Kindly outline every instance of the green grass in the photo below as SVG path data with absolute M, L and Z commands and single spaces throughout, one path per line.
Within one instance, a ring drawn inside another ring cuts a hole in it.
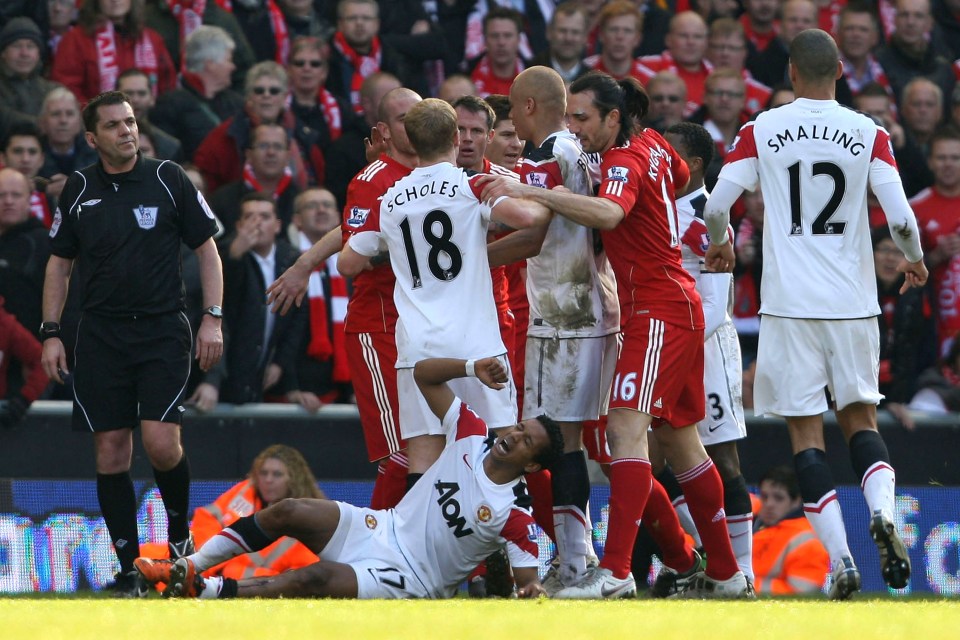
M 636 638 L 646 640 L 713 640 L 761 638 L 772 640 L 836 640 L 955 639 L 960 637 L 960 600 L 865 598 L 843 604 L 818 600 L 761 600 L 757 602 L 692 602 L 643 600 L 611 602 L 509 601 L 456 599 L 444 601 L 343 601 L 301 600 L 167 601 L 157 598 L 140 601 L 119 601 L 100 598 L 15 598 L 0 599 L 0 639 L 100 640 L 165 638 L 212 640 L 220 638 L 270 640 L 334 638 L 339 640 L 384 639 L 499 640 L 503 639 L 554 640 Z

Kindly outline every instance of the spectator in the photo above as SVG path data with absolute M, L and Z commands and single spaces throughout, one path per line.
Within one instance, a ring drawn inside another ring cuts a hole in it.
M 0 31 L 0 101 L 13 111 L 16 117 L 33 120 L 40 111 L 44 96 L 58 85 L 40 76 L 43 69 L 41 61 L 42 40 L 39 28 L 30 18 L 18 17 L 9 21 Z
M 933 135 L 942 120 L 943 111 L 941 90 L 936 84 L 924 77 L 918 77 L 909 81 L 903 89 L 900 104 L 900 114 L 908 143 L 916 148 L 923 159 L 929 156 L 930 144 Z M 911 197 L 934 183 L 934 177 L 928 163 L 922 161 L 916 166 L 900 166 L 905 192 Z
M 758 81 L 771 86 L 787 81 L 787 64 L 789 57 L 789 47 L 794 37 L 804 30 L 817 27 L 818 21 L 818 9 L 812 0 L 786 0 L 782 7 L 782 15 L 777 36 L 770 41 L 764 50 L 748 61 L 747 67 Z
M 246 79 L 245 106 L 243 111 L 221 123 L 203 140 L 194 155 L 194 162 L 204 174 L 209 189 L 213 192 L 227 183 L 242 179 L 245 149 L 249 148 L 252 131 L 259 124 L 281 124 L 292 137 L 295 131 L 295 117 L 284 108 L 288 88 L 288 77 L 284 68 L 273 62 L 260 62 L 251 69 Z M 302 164 L 299 143 L 295 153 L 291 154 L 292 176 L 299 186 L 306 186 L 307 174 Z
M 642 83 L 646 83 L 654 73 L 634 59 L 633 52 L 639 45 L 642 37 L 643 15 L 634 4 L 625 0 L 613 0 L 602 7 L 598 19 L 598 38 L 601 48 L 601 52 L 586 58 L 585 62 L 591 69 L 606 72 L 618 80 L 628 76 L 634 77 Z
M 97 159 L 97 154 L 86 142 L 82 129 L 79 104 L 76 97 L 65 87 L 57 87 L 47 94 L 43 101 L 38 122 L 44 138 L 43 143 L 44 163 L 38 175 L 51 180 L 47 190 L 47 195 L 58 198 L 68 175 L 75 171 L 93 164 Z
M 278 4 L 283 14 L 291 41 L 299 37 L 314 37 L 326 41 L 334 32 L 333 26 L 319 11 L 313 0 L 279 0 Z
M 743 0 L 744 13 L 739 18 L 750 46 L 749 60 L 765 50 L 777 35 L 779 24 L 777 19 L 780 8 L 780 0 Z
M 584 54 L 587 37 L 587 14 L 582 5 L 575 0 L 567 0 L 556 7 L 548 25 L 546 36 L 549 46 L 531 60 L 531 64 L 552 67 L 563 79 L 567 85 L 590 69 L 584 64 Z
M 913 139 L 907 136 L 904 129 L 897 120 L 896 109 L 892 93 L 886 88 L 878 83 L 871 83 L 863 86 L 854 98 L 854 107 L 878 120 L 888 132 L 898 164 L 901 168 L 901 176 L 905 182 L 905 191 L 909 194 L 915 193 L 922 187 L 909 185 L 912 174 L 922 175 L 929 171 L 926 165 L 926 157 L 924 152 Z M 871 226 L 885 223 L 885 219 L 871 215 Z M 922 184 L 931 178 L 920 177 L 916 179 Z
M 523 31 L 523 16 L 513 8 L 497 7 L 487 12 L 483 19 L 484 54 L 467 62 L 467 69 L 480 97 L 494 93 L 499 94 L 507 94 L 515 77 L 528 66 L 529 62 L 520 55 L 520 36 Z
M 650 101 L 650 107 L 647 117 L 648 125 L 661 132 L 674 125 L 684 121 L 683 112 L 686 105 L 686 84 L 675 73 L 668 71 L 662 71 L 653 76 L 647 83 L 647 90 Z
M 306 461 L 297 449 L 276 443 L 262 450 L 254 460 L 246 479 L 230 488 L 212 503 L 195 510 L 191 528 L 197 548 L 201 548 L 206 542 L 241 518 L 255 513 L 286 498 L 308 498 L 321 499 L 325 497 Z M 202 573 L 205 577 L 222 576 L 237 579 L 272 576 L 317 562 L 317 556 L 293 538 L 282 537 L 260 551 L 235 558 L 210 568 Z M 157 549 L 143 544 L 140 551 L 143 557 L 168 558 L 166 545 Z
M 288 225 L 292 222 L 294 199 L 299 191 L 292 180 L 289 159 L 292 152 L 290 136 L 280 124 L 261 124 L 254 129 L 249 146 L 245 151 L 246 161 L 244 165 L 242 178 L 227 184 L 213 192 L 209 203 L 229 233 L 235 230 L 241 210 L 240 205 L 245 195 L 254 192 L 270 194 L 276 204 L 276 214 L 280 222 L 280 227 L 277 233 L 285 235 Z
M 235 2 L 228 0 L 218 0 L 218 4 L 233 14 L 240 26 L 253 52 L 255 61 L 273 61 L 282 65 L 286 64 L 289 51 L 290 36 L 288 28 L 282 12 L 275 0 L 239 0 Z
M 274 200 L 270 194 L 257 192 L 248 194 L 242 199 L 236 230 L 219 243 L 224 273 L 224 323 L 228 338 L 225 345 L 226 372 L 224 377 L 218 372 L 206 376 L 200 385 L 208 395 L 217 392 L 217 401 L 239 404 L 250 402 L 263 402 L 266 395 L 283 396 L 300 390 L 296 374 L 296 362 L 306 327 L 307 316 L 297 307 L 284 316 L 273 315 L 266 304 L 265 289 L 296 260 L 298 253 L 285 239 L 277 237 L 281 229 Z M 292 401 L 296 393 L 287 397 Z
M 672 8 L 668 9 L 668 4 L 657 0 L 631 0 L 637 7 L 643 15 L 643 20 L 640 44 L 634 49 L 634 56 L 639 57 L 650 55 L 659 55 L 667 48 L 666 37 L 674 12 Z
M 745 101 L 745 83 L 741 74 L 732 69 L 718 69 L 710 74 L 706 81 L 704 105 L 689 120 L 703 125 L 710 134 L 716 145 L 717 151 L 711 164 L 706 167 L 705 178 L 708 183 L 714 183 L 724 159 L 738 134 L 740 127 L 746 121 L 743 116 Z
M 379 71 L 391 73 L 402 79 L 404 85 L 409 85 L 409 79 L 398 53 L 382 42 L 380 36 L 379 6 L 376 0 L 341 0 L 338 4 L 338 17 L 337 30 L 331 41 L 330 64 L 330 76 L 326 85 L 332 93 L 348 100 L 357 114 L 363 115 L 364 105 L 361 100 L 361 87 L 366 78 Z M 375 121 L 377 114 L 371 114 Z
M 101 92 L 114 90 L 119 73 L 135 66 L 147 74 L 157 94 L 173 89 L 176 83 L 176 70 L 161 36 L 151 28 L 145 26 L 143 0 L 83 0 L 77 25 L 65 34 L 58 47 L 50 77 L 70 89 L 81 103 L 85 103 Z
M 362 117 L 355 119 L 353 123 L 346 128 L 340 138 L 331 145 L 329 156 L 338 160 L 327 168 L 325 187 L 331 190 L 338 202 L 346 202 L 347 186 L 354 176 L 369 163 L 366 152 L 370 148 L 371 136 L 376 137 L 375 131 L 378 119 L 378 106 L 385 95 L 392 90 L 401 87 L 400 81 L 390 73 L 378 72 L 366 78 L 361 86 Z
M 290 95 L 288 106 L 295 117 L 298 140 L 310 139 L 308 149 L 317 148 L 323 158 L 329 157 L 330 146 L 356 118 L 348 103 L 324 87 L 330 70 L 323 42 L 316 37 L 298 37 L 293 40 L 290 58 L 287 69 L 290 80 Z M 304 166 L 312 166 L 310 158 L 303 158 Z M 317 184 L 324 181 L 315 176 L 311 184 Z
M 0 169 L 0 297 L 7 299 L 6 310 L 32 335 L 40 325 L 41 319 L 42 291 L 46 264 L 50 253 L 47 229 L 31 212 L 30 202 L 31 182 L 22 174 L 11 168 Z
M 322 404 L 349 402 L 352 396 L 350 367 L 348 363 L 344 327 L 348 298 L 347 280 L 336 270 L 337 254 L 333 254 L 311 272 L 308 285 L 309 324 L 297 363 L 302 399 L 298 401 L 309 409 L 318 409 Z M 340 225 L 340 210 L 331 192 L 321 188 L 310 188 L 297 196 L 294 203 L 295 246 L 302 252 L 307 251 L 327 233 Z
M 151 109 L 149 115 L 152 122 L 167 133 L 181 141 L 185 155 L 191 159 L 200 145 L 212 131 L 226 120 L 243 112 L 243 98 L 230 89 L 230 78 L 235 66 L 233 62 L 235 42 L 224 30 L 210 26 L 200 26 L 190 35 L 184 48 L 184 63 L 178 87 L 161 95 Z
M 879 20 L 871 5 L 860 2 L 851 2 L 841 9 L 837 34 L 837 42 L 843 64 L 844 74 L 851 90 L 855 97 L 868 83 L 876 82 L 892 93 L 885 71 L 873 53 L 879 41 L 880 35 Z
M 939 340 L 938 354 L 946 354 L 960 329 L 960 218 L 960 131 L 952 126 L 942 128 L 934 135 L 930 147 L 928 162 L 934 177 L 933 185 L 914 196 L 910 202 L 917 218 L 931 276 L 932 290 L 936 301 L 937 317 L 937 333 Z
M 5 400 L 0 405 L 0 428 L 9 429 L 19 424 L 25 416 L 31 404 L 41 395 L 49 380 L 40 365 L 41 345 L 31 331 L 22 326 L 13 315 L 4 310 L 4 299 L 0 296 L 0 399 Z M 3 220 L 6 199 L 4 185 L 0 185 L 0 221 Z M 7 382 L 11 379 L 25 381 L 13 389 Z M 11 371 L 11 361 L 20 367 L 22 371 Z
M 447 3 L 426 3 L 421 0 L 394 0 L 390 2 L 380 2 L 381 37 L 386 46 L 395 49 L 403 58 L 417 90 L 428 91 L 432 94 L 436 92 L 444 78 L 446 68 L 456 71 L 463 59 L 463 50 L 458 44 L 464 40 L 451 37 L 440 22 L 447 23 L 440 15 L 449 11 L 455 12 L 458 8 Z
M 692 11 L 677 13 L 671 20 L 666 39 L 667 50 L 660 54 L 640 58 L 639 63 L 654 72 L 667 70 L 677 74 L 687 86 L 687 101 L 684 112 L 685 117 L 689 117 L 704 103 L 704 84 L 712 69 L 709 62 L 705 61 L 708 29 L 707 24 L 700 15 Z
M 942 38 L 945 45 L 951 52 L 952 59 L 960 58 L 960 3 L 956 0 L 939 0 L 933 4 L 933 17 L 936 24 L 938 33 Z
M 791 103 L 796 99 L 796 95 L 792 87 L 789 83 L 784 83 L 773 88 L 771 95 L 767 103 L 766 108 L 771 109 Z
M 938 415 L 960 412 L 960 340 L 953 340 L 946 354 L 937 365 L 928 369 L 921 374 L 917 381 L 918 390 L 909 404 L 909 410 Z
M 118 78 L 116 89 L 126 96 L 134 110 L 141 136 L 141 149 L 147 152 L 144 148 L 144 132 L 150 138 L 149 142 L 150 148 L 148 155 L 158 158 L 172 160 L 179 163 L 183 162 L 184 156 L 181 143 L 178 139 L 162 130 L 153 126 L 148 117 L 148 113 L 155 103 L 155 99 L 148 76 L 138 69 L 134 68 L 122 72 Z
M 42 222 L 47 229 L 52 225 L 55 200 L 48 198 L 46 192 L 38 188 L 36 179 L 44 161 L 40 132 L 37 126 L 27 121 L 10 127 L 0 146 L 0 159 L 5 167 L 14 169 L 22 174 L 28 179 L 30 187 L 30 209 L 33 215 Z
M 920 373 L 937 362 L 936 330 L 929 290 L 912 288 L 900 294 L 905 276 L 896 269 L 904 254 L 893 241 L 887 224 L 873 228 L 872 240 L 881 315 L 877 316 L 880 328 L 880 353 L 879 390 L 885 397 L 879 407 L 887 409 L 905 428 L 912 429 L 916 426 L 906 407 L 917 390 L 917 379 Z M 960 144 L 957 144 L 957 165 L 960 170 Z
M 66 32 L 76 23 L 78 16 L 77 0 L 47 0 L 46 5 L 49 30 L 46 39 L 46 49 L 45 68 L 50 69 L 60 43 Z
M 706 61 L 716 68 L 729 68 L 741 73 L 744 80 L 746 93 L 744 115 L 748 118 L 765 107 L 769 100 L 772 92 L 771 88 L 753 78 L 752 74 L 745 68 L 748 49 L 748 45 L 742 24 L 731 18 L 719 18 L 710 24 L 709 30 Z
M 161 35 L 174 63 L 181 72 L 187 67 L 185 44 L 196 30 L 202 26 L 220 27 L 229 37 L 233 44 L 233 60 L 235 67 L 232 77 L 232 85 L 238 89 L 242 89 L 245 73 L 258 61 L 237 19 L 228 11 L 222 8 L 219 2 L 211 0 L 146 0 L 145 12 L 146 22 Z
M 952 58 L 937 49 L 935 40 L 929 39 L 934 25 L 930 10 L 930 0 L 896 0 L 895 29 L 886 45 L 877 53 L 877 58 L 886 74 L 892 89 L 898 101 L 902 102 L 904 89 L 910 80 L 919 76 L 926 77 L 940 88 L 943 96 L 950 96 L 955 82 L 954 73 L 952 69 Z
M 438 98 L 447 102 L 451 103 L 457 99 L 466 95 L 477 95 L 477 89 L 473 82 L 467 75 L 457 73 L 449 76 L 442 82 L 438 91 Z
M 809 594 L 822 590 L 829 568 L 829 560 L 827 552 L 804 516 L 799 484 L 795 472 L 788 465 L 769 469 L 762 477 L 759 485 L 761 505 L 755 520 L 753 555 L 756 578 L 754 585 L 757 594 L 780 595 Z

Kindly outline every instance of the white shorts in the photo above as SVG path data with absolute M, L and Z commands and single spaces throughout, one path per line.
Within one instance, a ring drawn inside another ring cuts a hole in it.
M 517 404 L 516 391 L 513 384 L 506 384 L 502 390 L 493 390 L 474 378 L 456 378 L 448 382 L 452 391 L 481 417 L 490 429 L 516 425 L 517 419 Z M 400 432 L 404 439 L 425 435 L 446 435 L 443 431 L 440 419 L 432 412 L 419 390 L 414 378 L 413 368 L 397 369 L 397 383 L 399 398 L 400 422 Z M 507 371 L 508 378 L 513 379 L 507 356 L 501 354 L 498 358 Z
M 546 338 L 527 336 L 525 363 L 525 382 L 523 416 L 526 420 L 544 414 L 559 422 L 576 422 L 596 419 L 607 413 L 610 390 L 618 354 L 618 333 L 605 336 L 590 338 Z
M 429 594 L 401 552 L 393 534 L 393 512 L 388 510 L 373 510 L 354 506 L 347 503 L 337 502 L 340 512 L 340 520 L 337 528 L 327 545 L 319 554 L 322 559 L 346 564 L 352 567 L 357 577 L 359 599 L 389 599 L 430 598 Z
M 795 319 L 764 315 L 761 324 L 754 392 L 755 415 L 802 416 L 819 415 L 828 410 L 824 387 L 829 388 L 839 410 L 852 403 L 877 404 L 883 397 L 878 390 L 879 360 L 879 330 L 876 318 L 838 320 Z
M 706 417 L 698 423 L 698 430 L 701 441 L 705 446 L 742 439 L 746 437 L 746 428 L 742 403 L 742 361 L 737 332 L 732 321 L 728 320 L 704 343 L 704 382 L 706 397 Z

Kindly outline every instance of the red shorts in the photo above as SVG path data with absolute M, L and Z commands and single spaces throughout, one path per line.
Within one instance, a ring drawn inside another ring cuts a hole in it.
M 611 395 L 610 409 L 627 408 L 646 413 L 654 417 L 652 425 L 656 427 L 666 424 L 679 428 L 695 424 L 705 417 L 704 364 L 704 331 L 683 328 L 646 316 L 634 315 L 623 329 L 623 346 L 617 363 Z
M 346 350 L 361 422 L 370 461 L 376 461 L 405 449 L 406 444 L 400 436 L 399 421 L 399 406 L 396 373 L 397 348 L 394 335 L 387 333 L 346 333 Z
M 583 421 L 582 434 L 583 443 L 587 453 L 588 458 L 600 464 L 611 464 L 612 458 L 605 434 L 607 419 L 607 415 L 603 415 L 597 420 Z

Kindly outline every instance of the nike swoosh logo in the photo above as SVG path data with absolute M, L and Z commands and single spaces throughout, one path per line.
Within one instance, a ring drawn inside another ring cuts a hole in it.
M 604 598 L 615 594 L 620 590 L 619 587 L 610 589 L 602 587 L 601 590 L 601 594 Z
M 468 454 L 464 454 L 462 460 L 463 458 L 464 463 L 472 470 L 472 466 L 470 464 L 468 460 Z
M 712 433 L 718 429 L 726 423 L 721 423 L 717 425 L 712 427 L 708 427 L 708 432 Z

